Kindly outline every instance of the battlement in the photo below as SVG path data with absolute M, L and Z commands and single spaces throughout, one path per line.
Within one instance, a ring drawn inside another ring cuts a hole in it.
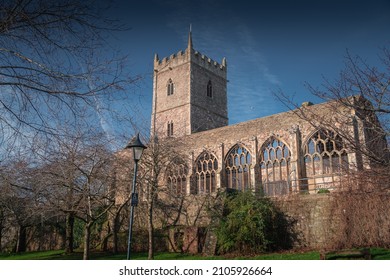
M 166 68 L 172 67 L 188 62 L 188 58 L 186 52 L 184 52 L 181 50 L 175 54 L 172 54 L 168 57 L 164 57 L 164 58 L 160 60 L 157 54 L 155 55 L 154 64 L 154 69 L 160 71 Z
M 154 64 L 154 71 L 162 71 L 165 69 L 171 69 L 176 66 L 184 64 L 184 63 L 193 62 L 218 75 L 226 76 L 226 72 L 227 68 L 226 58 L 223 58 L 221 64 L 215 61 L 203 54 L 195 50 L 194 50 L 192 42 L 192 36 L 190 31 L 189 35 L 187 48 L 184 52 L 181 50 L 175 54 L 171 54 L 171 55 L 160 60 L 157 54 L 155 55 Z
M 198 52 L 199 51 L 194 51 L 192 55 L 191 56 L 191 60 L 203 66 L 208 67 L 212 67 L 216 69 L 219 69 L 223 71 L 226 71 L 227 66 L 226 63 L 226 58 L 223 58 L 222 62 L 221 64 L 213 60 L 205 55 Z
M 181 50 L 175 54 L 171 54 L 171 55 L 160 60 L 157 54 L 155 55 L 154 66 L 154 70 L 160 71 L 166 68 L 168 69 L 191 61 L 213 72 L 217 71 L 226 72 L 227 67 L 226 58 L 223 58 L 221 64 L 214 60 L 199 52 L 192 49 L 189 54 L 188 49 L 185 52 Z

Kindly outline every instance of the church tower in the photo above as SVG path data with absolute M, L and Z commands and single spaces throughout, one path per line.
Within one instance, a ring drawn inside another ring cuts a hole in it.
M 180 137 L 194 133 L 228 125 L 227 100 L 227 65 L 225 57 L 220 64 L 194 50 L 192 40 L 191 30 L 189 33 L 187 49 L 160 60 L 156 54 L 154 59 L 153 104 L 151 122 L 151 134 L 156 135 L 160 138 L 173 137 Z

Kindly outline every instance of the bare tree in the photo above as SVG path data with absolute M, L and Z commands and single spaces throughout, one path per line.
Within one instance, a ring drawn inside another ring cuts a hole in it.
M 386 219 L 388 211 L 388 191 L 390 187 L 389 173 L 390 169 L 390 53 L 387 48 L 383 48 L 379 55 L 380 63 L 375 66 L 369 65 L 363 58 L 346 53 L 345 66 L 335 81 L 325 79 L 321 88 L 306 84 L 311 94 L 327 102 L 324 107 L 327 113 L 316 111 L 316 106 L 306 103 L 301 105 L 295 104 L 287 94 L 280 91 L 275 95 L 298 116 L 317 128 L 325 128 L 340 136 L 346 144 L 347 149 L 356 154 L 356 166 L 349 166 L 339 191 L 328 194 L 332 199 L 329 222 L 326 227 L 329 231 L 324 249 L 352 248 L 370 246 L 386 246 L 389 239 L 388 223 Z
M 349 148 L 361 155 L 371 166 L 376 166 L 376 170 L 385 168 L 387 174 L 390 167 L 389 145 L 390 138 L 390 51 L 385 47 L 380 54 L 380 65 L 374 66 L 369 65 L 364 59 L 358 56 L 354 56 L 347 52 L 345 59 L 345 67 L 340 73 L 338 79 L 332 81 L 325 79 L 322 88 L 315 87 L 307 82 L 306 86 L 312 95 L 328 102 L 327 104 L 331 117 L 325 117 L 310 106 L 301 106 L 295 103 L 286 93 L 279 91 L 276 95 L 282 102 L 301 118 L 309 122 L 316 127 L 325 127 L 334 131 L 344 139 L 347 143 Z M 355 134 L 351 133 L 351 127 L 355 127 L 362 132 L 364 136 L 363 143 L 361 138 Z M 358 165 L 359 169 L 363 169 L 364 159 L 362 159 Z
M 91 229 L 98 219 L 102 218 L 107 213 L 114 203 L 109 195 L 108 189 L 111 178 L 110 176 L 111 158 L 110 154 L 102 147 L 97 146 L 89 149 L 82 155 L 83 159 L 78 166 L 78 170 L 80 171 L 80 177 L 83 196 L 83 206 L 77 215 L 81 219 L 85 222 L 84 231 L 84 250 L 83 259 L 89 259 Z
M 15 228 L 16 238 L 15 252 L 24 252 L 27 248 L 27 229 L 38 224 L 43 214 L 42 209 L 42 188 L 38 183 L 38 177 L 35 172 L 35 167 L 31 166 L 25 161 L 21 160 L 18 160 L 13 162 L 7 162 L 7 166 L 2 166 L 0 184 L 1 188 L 0 203 L 1 214 L 2 223 L 10 225 Z
M 180 157 L 178 153 L 174 148 L 177 143 L 171 139 L 165 139 L 161 141 L 154 137 L 147 145 L 147 148 L 144 152 L 140 161 L 137 184 L 137 192 L 139 192 L 140 202 L 135 212 L 135 229 L 147 232 L 148 240 L 147 249 L 148 247 L 148 259 L 154 259 L 154 243 L 156 222 L 161 229 L 161 224 L 167 225 L 169 223 L 165 217 L 172 216 L 167 212 L 171 212 L 165 204 L 167 197 L 176 197 L 175 199 L 182 199 L 182 196 L 177 196 L 177 193 L 172 194 L 165 184 L 165 172 L 169 164 L 175 159 Z M 116 236 L 119 229 L 118 219 L 124 215 L 126 210 L 130 200 L 131 179 L 133 175 L 134 164 L 130 150 L 125 150 L 117 154 L 116 163 L 116 182 L 115 186 L 116 206 L 113 212 L 114 242 L 114 248 L 117 247 L 117 240 Z M 176 208 L 181 204 L 168 202 L 170 206 Z
M 73 226 L 76 217 L 84 222 L 84 259 L 89 259 L 91 230 L 95 223 L 104 216 L 113 204 L 113 199 L 110 195 L 109 189 L 112 182 L 112 174 L 111 169 L 112 153 L 108 148 L 107 142 L 101 134 L 91 134 L 84 131 L 76 135 L 71 135 L 63 141 L 59 142 L 50 149 L 46 150 L 47 164 L 42 168 L 42 172 L 44 180 L 47 208 L 66 216 L 66 227 L 65 225 L 66 236 L 65 251 L 69 253 L 73 252 Z
M 89 108 L 103 110 L 102 105 L 111 102 L 102 102 L 101 98 L 125 98 L 120 92 L 130 83 L 135 81 L 123 72 L 124 58 L 116 57 L 110 48 L 110 54 L 104 53 L 104 47 L 109 44 L 107 38 L 112 31 L 125 30 L 115 21 L 107 19 L 102 12 L 102 2 L 70 0 L 60 1 L 28 0 L 16 0 L 12 1 L 1 1 L 0 8 L 0 128 L 2 132 L 2 141 L 13 144 L 18 143 L 17 137 L 25 136 L 24 141 L 30 141 L 35 134 L 46 135 L 59 135 L 58 124 L 63 125 L 76 126 L 85 121 L 92 122 Z
M 78 152 L 73 145 L 63 143 L 55 154 L 51 154 L 47 161 L 42 168 L 42 177 L 45 182 L 46 192 L 46 207 L 55 211 L 61 216 L 65 216 L 65 253 L 72 253 L 74 248 L 74 225 L 76 214 L 82 199 L 78 193 L 78 187 L 76 179 L 77 177 L 77 169 L 74 164 Z
M 125 224 L 124 220 L 128 220 L 127 216 L 122 214 L 125 207 L 129 205 L 131 184 L 133 176 L 133 171 L 134 165 L 132 164 L 133 160 L 131 158 L 129 154 L 125 149 L 116 153 L 114 157 L 113 170 L 112 168 L 113 182 L 110 190 L 110 194 L 114 199 L 115 203 L 109 212 L 109 219 L 108 219 L 110 235 L 112 236 L 112 243 L 113 245 L 112 250 L 114 254 L 118 253 L 119 249 L 119 239 L 118 235 L 120 231 L 122 226 Z
M 166 169 L 166 167 L 175 156 L 172 141 L 159 141 L 156 136 L 149 144 L 141 163 L 142 174 L 140 180 L 144 199 L 146 206 L 147 220 L 148 242 L 148 259 L 154 259 L 154 213 L 156 210 L 156 202 L 159 192 L 161 193 L 166 189 L 161 186 L 163 173 Z
M 189 157 L 183 153 L 184 149 L 181 142 L 176 139 L 170 138 L 160 139 L 154 138 L 148 143 L 148 147 L 145 151 L 140 164 L 140 173 L 139 184 L 142 200 L 139 207 L 140 209 L 137 213 L 137 219 L 140 227 L 145 226 L 148 234 L 148 258 L 153 260 L 155 249 L 155 233 L 159 230 L 166 233 L 174 227 L 182 228 L 185 227 L 197 227 L 208 219 L 207 214 L 208 208 L 213 206 L 218 199 L 212 195 L 206 193 L 199 196 L 195 195 L 189 194 L 190 179 L 189 176 L 190 172 L 188 163 Z M 186 252 L 195 240 L 186 240 L 185 246 L 178 246 L 171 238 L 170 233 L 167 240 L 173 249 Z M 193 236 L 190 238 L 198 238 Z
M 80 196 L 80 181 L 75 180 L 83 175 L 88 184 L 84 184 L 84 195 L 92 188 L 89 196 L 92 200 L 93 190 L 98 189 L 97 177 L 85 170 L 83 174 L 76 163 L 81 161 L 80 143 L 87 140 L 78 138 L 70 139 L 81 129 L 87 129 L 96 124 L 97 115 L 105 113 L 115 114 L 115 110 L 111 110 L 110 105 L 113 101 L 126 99 L 125 88 L 137 79 L 129 76 L 123 69 L 125 58 L 118 56 L 109 44 L 110 33 L 126 30 L 123 26 L 105 16 L 106 4 L 100 1 L 89 0 L 85 1 L 72 0 L 58 1 L 30 0 L 15 0 L 0 2 L 0 120 L 1 142 L 0 157 L 10 155 L 12 159 L 18 156 L 17 151 L 35 153 L 33 157 L 40 157 L 40 162 L 35 164 L 43 169 L 39 170 L 44 188 L 46 209 L 66 216 L 66 252 L 73 252 L 73 224 L 76 216 L 87 218 L 78 212 L 85 196 Z M 60 144 L 56 146 L 57 153 L 47 153 L 46 146 L 51 146 L 53 141 Z M 87 159 L 90 154 L 83 154 Z M 93 212 L 95 208 L 91 208 L 89 213 Z M 92 221 L 96 218 L 95 212 Z

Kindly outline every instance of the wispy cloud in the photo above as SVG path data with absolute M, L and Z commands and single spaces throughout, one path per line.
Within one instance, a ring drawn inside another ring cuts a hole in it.
M 183 36 L 183 45 L 186 41 L 188 32 L 189 24 L 192 24 L 194 48 L 203 54 L 219 62 L 225 57 L 227 58 L 228 68 L 228 106 L 230 123 L 235 123 L 256 118 L 270 114 L 275 111 L 275 103 L 271 92 L 273 88 L 280 86 L 281 82 L 276 74 L 271 72 L 267 64 L 267 59 L 263 53 L 258 36 L 260 34 L 253 34 L 254 28 L 243 23 L 239 16 L 235 15 L 233 10 L 225 8 L 222 2 L 198 1 L 196 7 L 190 5 L 186 2 L 179 1 L 180 3 L 173 1 L 175 14 L 166 15 L 174 19 L 169 21 L 169 27 L 180 36 Z
M 226 44 L 233 47 L 226 49 L 228 60 L 229 89 L 228 96 L 230 101 L 229 112 L 231 124 L 252 119 L 271 114 L 275 111 L 275 104 L 272 92 L 272 89 L 281 85 L 281 82 L 277 76 L 270 71 L 267 60 L 262 51 L 261 46 L 249 27 L 244 24 L 239 23 L 239 19 L 236 19 L 235 27 L 229 34 L 225 34 L 227 39 L 232 41 Z

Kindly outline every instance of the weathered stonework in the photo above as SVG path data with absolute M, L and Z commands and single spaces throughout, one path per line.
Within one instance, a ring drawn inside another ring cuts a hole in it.
M 153 97 L 152 120 L 151 128 L 152 134 L 156 134 L 159 138 L 172 137 L 177 137 L 228 125 L 227 108 L 227 96 L 226 92 L 227 86 L 227 67 L 225 58 L 221 64 L 220 64 L 201 54 L 193 49 L 191 34 L 190 32 L 187 49 L 183 52 L 181 51 L 175 55 L 159 60 L 156 54 L 154 64 L 154 78 Z M 173 134 L 167 133 L 167 126 L 168 122 L 173 123 Z M 169 91 L 170 83 L 174 89 Z
M 348 181 L 350 172 L 373 168 L 372 163 L 357 147 L 367 151 L 378 149 L 383 151 L 386 143 L 368 132 L 364 114 L 334 101 L 315 105 L 307 101 L 295 110 L 228 126 L 226 85 L 227 79 L 227 66 L 225 58 L 220 64 L 193 50 L 191 33 L 186 51 L 161 60 L 156 55 L 154 63 L 154 78 L 153 105 L 151 125 L 151 139 L 159 139 L 160 143 L 170 143 L 173 161 L 164 163 L 163 172 L 159 179 L 159 183 L 169 195 L 160 192 L 159 198 L 177 207 L 177 213 L 166 219 L 165 223 L 171 226 L 169 233 L 171 249 L 196 253 L 201 251 L 208 254 L 215 254 L 216 236 L 210 229 L 218 223 L 213 218 L 212 211 L 223 211 L 218 195 L 230 189 L 259 192 L 272 197 L 283 212 L 297 222 L 295 228 L 299 233 L 300 239 L 299 247 L 316 248 L 324 247 L 335 229 L 339 226 L 337 219 L 342 218 L 332 216 L 334 209 L 332 196 L 316 194 L 324 189 L 331 192 L 342 190 L 344 186 L 359 185 Z M 351 97 L 351 102 L 366 102 L 360 97 Z M 156 226 L 164 226 L 158 218 L 154 221 Z M 371 116 L 371 123 L 376 122 L 375 116 Z M 161 215 L 167 215 L 162 208 Z M 377 139 L 373 146 L 372 138 Z

